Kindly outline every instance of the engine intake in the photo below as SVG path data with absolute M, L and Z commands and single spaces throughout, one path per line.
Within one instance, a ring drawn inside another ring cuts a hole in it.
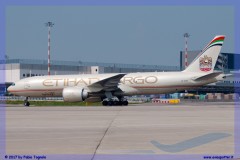
M 74 87 L 68 87 L 63 89 L 63 93 L 62 93 L 64 101 L 69 102 L 81 102 L 88 98 L 88 93 L 84 88 Z

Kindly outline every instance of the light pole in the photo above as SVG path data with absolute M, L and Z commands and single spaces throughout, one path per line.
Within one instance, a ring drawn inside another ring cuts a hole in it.
M 53 28 L 54 23 L 52 22 L 48 22 L 44 24 L 46 25 L 44 26 L 48 27 L 48 75 L 50 75 L 50 30 L 52 26 Z
M 188 55 L 187 50 L 188 52 L 188 46 L 187 41 L 188 43 L 188 39 L 190 36 L 190 34 L 186 33 L 185 32 L 183 36 L 185 37 L 185 70 L 188 66 Z

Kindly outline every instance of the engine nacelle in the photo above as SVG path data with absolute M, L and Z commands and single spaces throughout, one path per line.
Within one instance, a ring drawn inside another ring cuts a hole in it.
M 85 100 L 87 97 L 88 99 L 88 93 L 84 88 L 76 87 L 68 87 L 63 89 L 63 93 L 62 93 L 64 101 L 71 102 L 81 102 Z

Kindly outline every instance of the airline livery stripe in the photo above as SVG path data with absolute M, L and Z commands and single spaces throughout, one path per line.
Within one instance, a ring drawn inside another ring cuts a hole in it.
M 218 37 L 214 39 L 210 42 L 210 44 L 217 41 L 223 41 L 225 37 L 223 36 L 219 37 Z
M 187 86 L 132 86 L 130 87 L 137 88 L 147 89 L 158 88 L 181 88 L 196 87 L 200 87 L 203 85 L 191 85 Z
M 222 42 L 223 42 L 223 40 L 217 40 L 213 42 L 211 43 Z
M 214 39 L 203 49 L 201 53 L 199 53 L 197 57 L 191 62 L 191 64 L 195 62 L 198 58 L 204 54 L 205 52 L 206 51 L 210 48 L 214 46 L 218 46 L 216 45 L 221 46 L 223 45 L 224 38 L 226 37 L 222 36 L 219 36 L 221 37 L 218 37 Z
M 218 41 L 222 43 L 223 43 L 225 37 L 223 36 L 219 37 L 218 37 L 214 39 L 203 49 L 202 54 L 209 46 Z
M 9 92 L 40 92 L 53 91 L 60 91 L 64 89 L 50 89 L 52 90 L 48 89 L 30 89 L 32 90 L 29 89 L 27 90 L 9 90 Z
M 222 43 L 213 43 L 213 44 L 209 46 L 204 50 L 203 50 L 201 55 L 208 49 L 214 46 L 218 46 L 216 45 L 221 46 L 224 44 Z

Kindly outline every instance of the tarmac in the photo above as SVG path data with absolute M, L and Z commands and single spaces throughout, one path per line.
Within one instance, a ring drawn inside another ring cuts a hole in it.
M 151 103 L 119 107 L 103 107 L 99 106 L 77 107 L 40 107 L 6 106 L 6 152 L 9 154 L 87 154 L 91 155 L 112 154 L 126 154 L 130 155 L 143 154 L 151 155 L 178 154 L 234 154 L 234 103 L 228 102 L 204 102 L 194 103 L 188 102 L 175 105 L 163 104 L 151 104 Z

